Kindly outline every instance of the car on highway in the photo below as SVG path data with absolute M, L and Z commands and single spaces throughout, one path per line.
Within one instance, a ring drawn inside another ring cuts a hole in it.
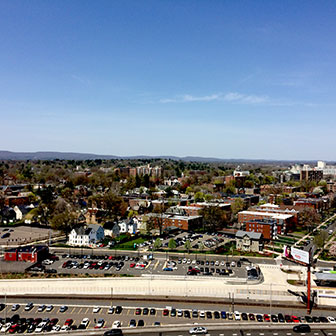
M 104 334 L 104 336 L 122 336 L 123 334 L 121 329 L 113 329 L 106 331 Z
M 190 329 L 189 330 L 189 334 L 207 334 L 207 328 L 200 326 L 196 326 L 198 327 L 194 327 Z
M 299 333 L 303 333 L 310 332 L 311 330 L 310 326 L 307 324 L 301 324 L 297 325 L 293 327 L 293 331 Z

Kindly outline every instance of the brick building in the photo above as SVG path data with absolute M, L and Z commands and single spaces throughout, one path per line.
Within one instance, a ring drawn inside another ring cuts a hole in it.
M 265 221 L 274 220 L 276 223 L 276 231 L 278 235 L 282 235 L 287 233 L 288 229 L 292 227 L 293 225 L 294 218 L 293 214 L 278 213 L 262 211 L 242 211 L 238 213 L 238 222 L 241 227 L 245 227 L 246 223 L 257 220 L 260 221 Z
M 271 240 L 276 239 L 278 235 L 278 226 L 276 220 L 272 219 L 255 219 L 253 220 L 247 221 L 245 224 L 245 231 L 250 232 L 254 232 L 261 233 L 264 238 L 264 239 Z
M 5 251 L 4 256 L 4 260 L 7 261 L 22 261 L 35 263 L 43 260 L 47 258 L 49 254 L 49 250 L 47 246 L 43 245 L 38 245 L 36 246 L 28 246 L 15 248 Z
M 162 222 L 162 229 L 164 230 L 170 227 L 175 227 L 182 230 L 187 231 L 192 230 L 196 228 L 202 227 L 203 221 L 203 220 L 202 216 L 184 216 L 172 214 L 162 214 L 152 213 L 148 214 L 149 219 L 154 221 L 154 227 L 159 228 L 161 220 Z

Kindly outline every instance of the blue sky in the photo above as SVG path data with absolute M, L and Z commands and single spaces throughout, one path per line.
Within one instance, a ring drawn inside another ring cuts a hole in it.
M 79 1 L 32 1 L 1 0 L 0 5 L 0 105 L 1 128 L 0 137 L 1 149 L 16 151 L 33 151 L 42 150 L 88 152 L 102 154 L 131 155 L 190 155 L 227 158 L 303 159 L 318 159 L 335 160 L 336 88 L 336 1 L 189 1 L 185 0 Z

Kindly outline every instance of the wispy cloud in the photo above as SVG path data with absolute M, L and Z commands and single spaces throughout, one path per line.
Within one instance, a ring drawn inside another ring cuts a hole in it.
M 198 102 L 206 102 L 221 101 L 234 103 L 247 104 L 262 104 L 269 103 L 270 101 L 269 97 L 265 96 L 252 95 L 248 95 L 236 92 L 230 92 L 226 93 L 217 93 L 209 95 L 201 96 L 196 96 L 188 94 L 183 95 L 179 95 L 173 98 L 167 98 L 158 100 L 161 103 L 177 103 Z
M 72 73 L 71 78 L 81 83 L 82 84 L 86 85 L 88 86 L 92 84 L 92 82 L 88 79 L 81 76 L 80 76 L 73 74 Z

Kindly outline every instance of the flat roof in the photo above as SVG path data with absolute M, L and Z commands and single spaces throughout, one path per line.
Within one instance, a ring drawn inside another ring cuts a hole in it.
M 238 213 L 241 214 L 247 214 L 261 216 L 267 216 L 276 219 L 288 219 L 292 217 L 293 217 L 293 215 L 287 214 L 281 214 L 266 212 L 251 211 L 245 210 L 247 211 L 242 211 Z

